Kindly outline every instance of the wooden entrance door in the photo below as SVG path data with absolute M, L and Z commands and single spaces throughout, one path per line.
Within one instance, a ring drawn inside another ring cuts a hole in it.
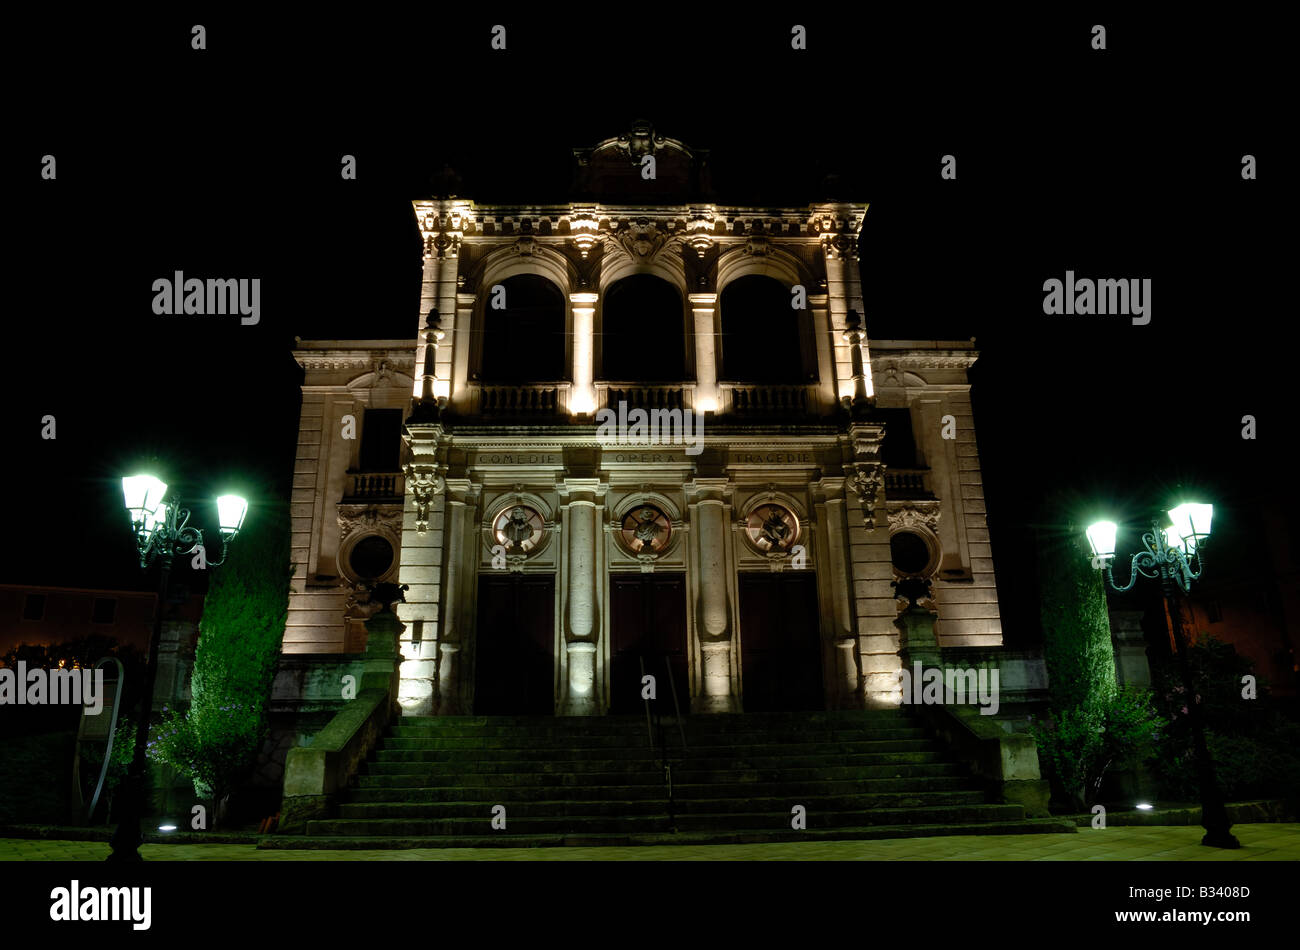
M 642 713 L 640 656 L 644 656 L 645 672 L 655 676 L 659 712 L 665 715 L 675 715 L 665 657 L 672 668 L 672 679 L 676 687 L 678 703 L 683 714 L 689 711 L 689 688 L 686 655 L 686 587 L 684 573 L 657 573 L 650 574 L 615 574 L 610 577 L 611 657 L 611 713 Z
M 788 571 L 777 573 L 743 573 L 739 575 L 740 613 L 742 651 L 743 705 L 746 712 L 816 710 L 824 708 L 821 647 L 815 573 L 807 571 Z
M 477 610 L 474 713 L 481 715 L 554 715 L 554 577 L 547 575 L 510 574 L 506 575 L 480 575 Z

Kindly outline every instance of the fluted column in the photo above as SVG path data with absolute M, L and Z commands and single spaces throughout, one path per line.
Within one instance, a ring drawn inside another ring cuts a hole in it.
M 565 479 L 558 488 L 566 503 L 562 504 L 564 545 L 564 606 L 562 616 L 565 655 L 562 659 L 564 675 L 561 682 L 560 715 L 595 715 L 600 713 L 597 685 L 596 657 L 602 611 L 600 586 L 604 573 L 599 542 L 603 537 L 598 528 L 601 522 L 605 488 L 597 478 Z
M 475 560 L 465 552 L 474 550 L 472 544 L 467 543 L 467 532 L 472 530 L 478 497 L 474 488 L 467 480 L 457 479 L 447 481 L 446 510 L 446 547 L 440 629 L 438 633 L 438 675 L 437 710 L 439 715 L 454 715 L 462 712 L 461 654 L 462 632 L 468 620 L 466 611 L 473 609 L 472 598 L 467 596 L 467 584 L 472 582 Z
M 686 486 L 690 501 L 694 567 L 697 594 L 695 631 L 699 647 L 699 693 L 692 698 L 693 712 L 734 712 L 739 710 L 732 598 L 728 531 L 730 506 L 729 487 L 726 478 L 701 478 Z
M 859 669 L 857 661 L 857 636 L 854 628 L 849 577 L 849 550 L 846 535 L 845 483 L 843 478 L 824 478 L 813 486 L 819 526 L 818 538 L 825 546 L 824 553 L 819 551 L 819 575 L 830 579 L 831 619 L 829 635 L 835 658 L 835 679 L 837 695 L 833 698 L 834 708 L 861 708 L 863 702 Z
M 689 298 L 694 314 L 694 323 L 697 384 L 694 409 L 698 412 L 719 410 L 720 394 L 718 390 L 717 341 L 715 333 L 716 293 L 691 293 Z
M 589 414 L 594 412 L 596 407 L 594 384 L 594 312 L 598 294 L 591 292 L 574 292 L 569 295 L 573 313 L 572 368 L 573 388 L 570 400 L 570 414 Z

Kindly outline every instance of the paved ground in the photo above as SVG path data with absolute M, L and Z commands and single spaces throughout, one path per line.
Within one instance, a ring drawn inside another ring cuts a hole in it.
M 142 853 L 147 860 L 274 861 L 434 860 L 439 861 L 480 860 L 531 861 L 624 860 L 1063 860 L 1067 861 L 1300 860 L 1300 823 L 1235 824 L 1233 831 L 1244 846 L 1235 852 L 1202 847 L 1199 842 L 1204 830 L 1198 826 L 1148 827 L 1115 827 L 1103 830 L 1082 829 L 1076 834 L 937 837 L 872 841 L 818 842 L 745 845 L 487 849 L 424 849 L 389 851 L 258 851 L 254 845 L 208 844 L 143 845 Z M 0 861 L 101 861 L 108 853 L 107 843 L 0 838 Z

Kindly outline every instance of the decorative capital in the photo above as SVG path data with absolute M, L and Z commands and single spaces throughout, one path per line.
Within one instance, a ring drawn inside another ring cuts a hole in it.
M 877 498 L 884 483 L 884 473 L 885 467 L 881 464 L 860 463 L 854 467 L 848 482 L 849 486 L 858 497 L 861 505 L 865 524 L 868 528 L 875 529 L 875 510 Z
M 857 255 L 857 237 L 847 233 L 824 234 L 822 241 L 822 248 L 828 260 L 840 260 L 849 261 L 855 259 Z
M 416 532 L 423 534 L 428 530 L 429 510 L 433 497 L 445 491 L 446 483 L 436 466 L 432 468 L 422 467 L 418 468 L 414 465 L 408 464 L 405 469 L 406 483 L 414 498 L 416 505 Z
M 667 236 L 656 224 L 645 217 L 639 217 L 618 232 L 615 236 L 621 247 L 638 263 L 648 262 L 656 256 L 667 240 Z

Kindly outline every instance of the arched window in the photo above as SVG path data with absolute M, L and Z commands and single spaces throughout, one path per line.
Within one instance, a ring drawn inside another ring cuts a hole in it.
M 541 276 L 528 274 L 513 276 L 500 282 L 505 289 L 505 306 L 501 309 L 492 309 L 494 295 L 490 288 L 485 296 L 480 380 L 485 383 L 514 383 L 559 381 L 566 377 L 566 306 L 562 293 L 551 281 Z
M 682 298 L 677 288 L 661 278 L 647 274 L 637 274 L 618 280 L 607 289 L 602 307 L 601 334 L 601 379 L 623 382 L 675 382 L 685 379 L 685 352 L 684 311 Z
M 816 378 L 816 365 L 810 312 L 791 308 L 791 293 L 781 282 L 771 277 L 751 274 L 737 278 L 726 285 L 721 293 L 720 312 L 722 337 L 720 379 L 733 382 L 791 384 L 807 382 Z

